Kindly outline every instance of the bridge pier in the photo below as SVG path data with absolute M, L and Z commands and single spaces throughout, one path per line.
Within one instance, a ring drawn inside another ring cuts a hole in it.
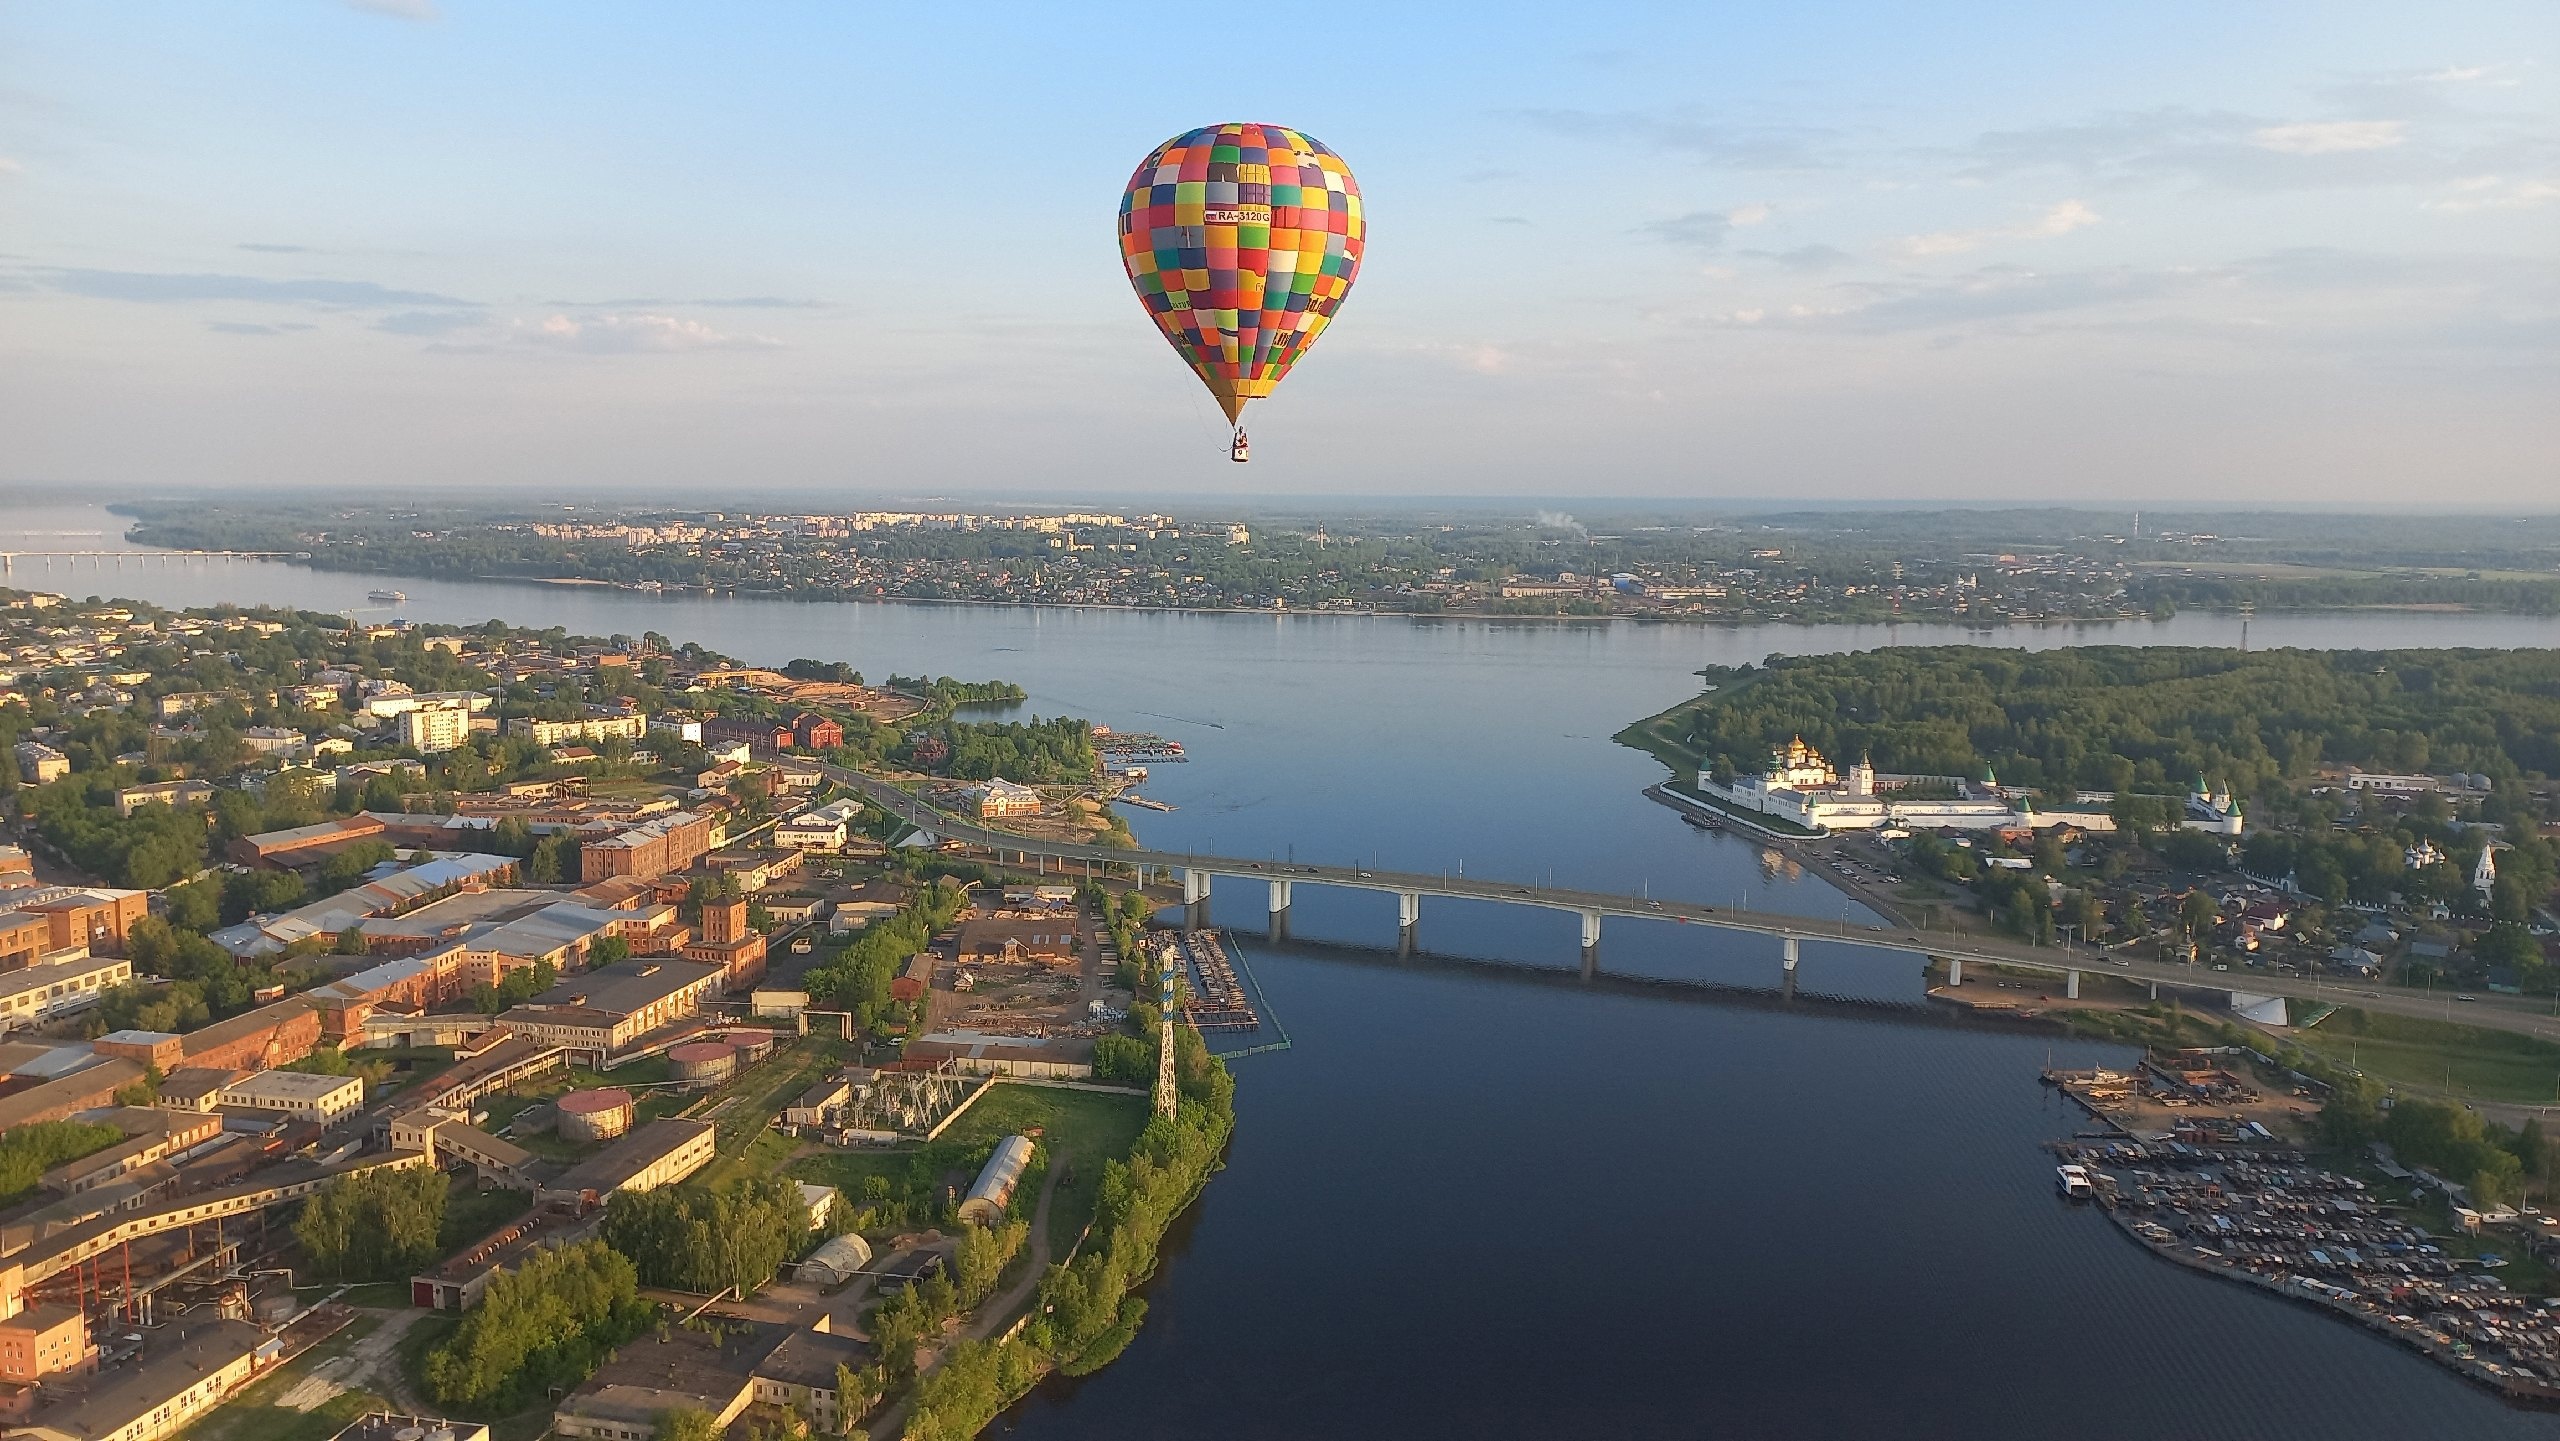
M 1181 869 L 1185 904 L 1185 926 L 1189 929 L 1207 929 L 1210 924 L 1210 893 L 1213 878 L 1209 872 L 1187 867 Z
M 2066 998 L 2075 1000 L 2079 998 L 2081 976 L 2081 972 L 2076 969 L 2066 971 Z
M 1782 973 L 1781 994 L 1792 999 L 1796 991 L 1799 950 L 1798 936 L 1784 933 L 1781 937 L 1781 951 Z
M 1962 963 L 1959 959 L 1950 958 L 1947 962 L 1948 977 L 1947 985 L 1951 987 L 1961 986 L 1962 982 Z
M 1409 955 L 1414 951 L 1419 912 L 1420 892 L 1400 890 L 1396 892 L 1398 907 L 1398 955 Z
M 1287 939 L 1291 898 L 1291 881 L 1275 878 L 1269 881 L 1268 932 L 1272 940 L 1277 941 Z
M 1602 914 L 1595 910 L 1580 911 L 1581 967 L 1583 978 L 1588 981 L 1596 976 L 1598 969 L 1598 956 L 1602 925 Z

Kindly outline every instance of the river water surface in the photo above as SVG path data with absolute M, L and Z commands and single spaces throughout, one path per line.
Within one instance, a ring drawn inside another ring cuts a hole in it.
M 2121 1048 L 1955 1025 L 1921 1010 L 1918 966 L 1902 956 L 1807 944 L 1795 1003 L 1744 991 L 1574 980 L 1576 926 L 1567 916 L 1426 899 L 1420 959 L 1397 962 L 1389 898 L 1299 887 L 1290 945 L 1244 947 L 1292 1050 L 1238 1060 L 1239 1130 L 1228 1165 L 1174 1234 L 1142 1334 L 1107 1371 L 1040 1390 L 998 1428 L 1021 1437 L 1307 1437 L 2560 1438 L 2560 1417 L 2518 1412 L 2388 1343 L 2304 1309 L 2153 1261 L 2092 1211 L 2059 1205 L 2039 1142 L 2078 1122 L 2035 1079 L 2041 1065 L 2125 1059 Z M 1128 817 L 1148 845 L 1502 877 L 1840 915 L 1844 899 L 1735 838 L 1699 833 L 1638 794 L 1661 770 L 1608 735 L 1692 693 L 1699 665 L 1897 644 L 2238 644 L 2234 618 L 1968 632 L 1952 627 L 1749 627 L 1217 615 L 655 598 L 595 588 L 370 578 L 273 564 L 136 560 L 16 562 L 5 584 L 188 605 L 230 602 L 387 613 L 364 595 L 384 583 L 409 593 L 404 616 L 690 639 L 754 663 L 841 658 L 863 670 L 1013 679 L 1032 693 L 1024 713 L 1070 713 L 1183 741 L 1194 762 L 1157 768 L 1145 791 L 1179 809 Z M 2329 647 L 2560 645 L 2560 620 L 2380 613 L 2256 619 L 2251 644 Z M 1601 947 L 1608 973 L 1744 988 L 1775 983 L 1774 942 L 1613 919 Z M 59 508 L 0 518 L 0 550 L 122 549 L 119 522 L 95 508 Z M 1222 922 L 1259 932 L 1261 888 L 1222 882 L 1212 901 Z

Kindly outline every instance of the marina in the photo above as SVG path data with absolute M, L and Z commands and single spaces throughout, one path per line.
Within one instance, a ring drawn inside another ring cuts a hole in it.
M 1144 779 L 1143 766 L 1154 763 L 1180 763 L 1188 760 L 1181 743 L 1151 733 L 1118 731 L 1106 726 L 1096 725 L 1092 732 L 1092 744 L 1108 768 L 1126 773 L 1135 765 L 1137 778 Z
M 1201 1032 L 1254 1032 L 1261 1029 L 1261 1019 L 1217 931 L 1188 929 L 1173 939 L 1183 963 L 1190 993 L 1183 1005 L 1184 1019 Z
M 2560 1405 L 2560 1308 L 2513 1292 L 2475 1260 L 2452 1255 L 2354 1177 L 2306 1165 L 2302 1152 L 2284 1148 L 2199 1147 L 2182 1143 L 2080 1139 L 2052 1142 L 2065 1175 L 2080 1170 L 2098 1205 L 2124 1233 L 2167 1261 L 2315 1306 L 2378 1332 L 2515 1401 Z

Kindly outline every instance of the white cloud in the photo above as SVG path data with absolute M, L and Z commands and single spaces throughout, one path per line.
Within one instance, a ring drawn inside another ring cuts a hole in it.
M 2016 226 L 1924 234 L 1907 237 L 1902 244 L 1906 252 L 1916 257 L 1964 253 L 2001 239 L 2053 239 L 2100 222 L 2102 217 L 2084 202 L 2070 198 L 2051 207 L 2035 220 Z
M 0 156 L 0 176 L 12 176 L 23 174 L 24 168 L 20 162 L 5 156 Z
M 434 0 L 342 0 L 348 8 L 376 15 L 419 22 L 433 22 L 442 18 Z
M 1728 213 L 1726 219 L 1729 225 L 1738 228 L 1760 225 L 1772 217 L 1772 207 L 1765 203 L 1753 202 L 1738 207 Z
M 2518 84 L 2509 65 L 2478 65 L 2474 66 L 2450 66 L 2415 77 L 2421 82 L 2444 84 L 2481 84 L 2504 87 Z
M 2018 233 L 2029 238 L 2048 238 L 2061 236 L 2097 223 L 2102 219 L 2092 208 L 2077 199 L 2064 201 L 2054 206 L 2035 222 Z
M 556 313 L 533 325 L 518 321 L 514 338 L 524 343 L 594 354 L 671 353 L 721 349 L 759 349 L 779 347 L 781 342 L 769 336 L 725 334 L 697 321 L 659 314 L 604 315 L 580 318 Z
M 2465 178 L 2452 182 L 2449 195 L 2425 202 L 2426 208 L 2453 213 L 2532 208 L 2560 201 L 2560 180 L 2542 179 L 2508 180 L 2495 174 Z
M 2258 148 L 2294 155 L 2321 155 L 2387 149 L 2404 143 L 2404 122 L 2393 120 L 2347 120 L 2294 123 L 2257 128 L 2251 139 Z

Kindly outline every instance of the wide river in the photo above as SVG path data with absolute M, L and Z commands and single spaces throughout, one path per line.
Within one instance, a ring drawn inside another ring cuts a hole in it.
M 1395 961 L 1389 899 L 1300 889 L 1290 945 L 1245 948 L 1291 1050 L 1238 1060 L 1240 1126 L 1229 1164 L 1175 1234 L 1140 1338 L 1102 1374 L 1041 1389 L 997 1428 L 1022 1437 L 1383 1437 L 2560 1438 L 2560 1417 L 2515 1411 L 2409 1353 L 2311 1311 L 2154 1262 L 2092 1211 L 2058 1204 L 2041 1142 L 2077 1122 L 2035 1079 L 2041 1065 L 2127 1059 L 2123 1049 L 1958 1025 L 1922 1009 L 1917 965 L 1898 955 L 1807 946 L 1797 1002 L 1750 991 L 1572 982 L 1577 937 L 1567 916 L 1426 900 L 1420 959 Z M 1149 845 L 1515 878 L 1839 915 L 1843 898 L 1737 839 L 1696 832 L 1638 794 L 1661 768 L 1607 737 L 1693 691 L 1699 665 L 1900 644 L 2237 644 L 2240 623 L 2224 617 L 1975 633 L 1949 627 L 1708 627 L 659 599 L 594 588 L 373 579 L 285 565 L 19 559 L 2 584 L 188 605 L 230 602 L 389 614 L 365 593 L 384 583 L 408 592 L 402 616 L 691 639 L 751 662 L 842 658 L 862 670 L 1013 679 L 1032 693 L 1026 713 L 1065 713 L 1181 739 L 1193 763 L 1158 768 L 1146 791 L 1179 809 L 1129 817 Z M 2560 646 L 2560 621 L 2473 615 L 2258 617 L 2249 640 L 2259 647 Z M 1603 970 L 1751 989 L 1777 980 L 1773 946 L 1664 924 L 1610 921 Z M 0 521 L 0 550 L 127 550 L 103 510 L 20 507 Z M 1219 886 L 1219 919 L 1258 933 L 1260 887 Z

